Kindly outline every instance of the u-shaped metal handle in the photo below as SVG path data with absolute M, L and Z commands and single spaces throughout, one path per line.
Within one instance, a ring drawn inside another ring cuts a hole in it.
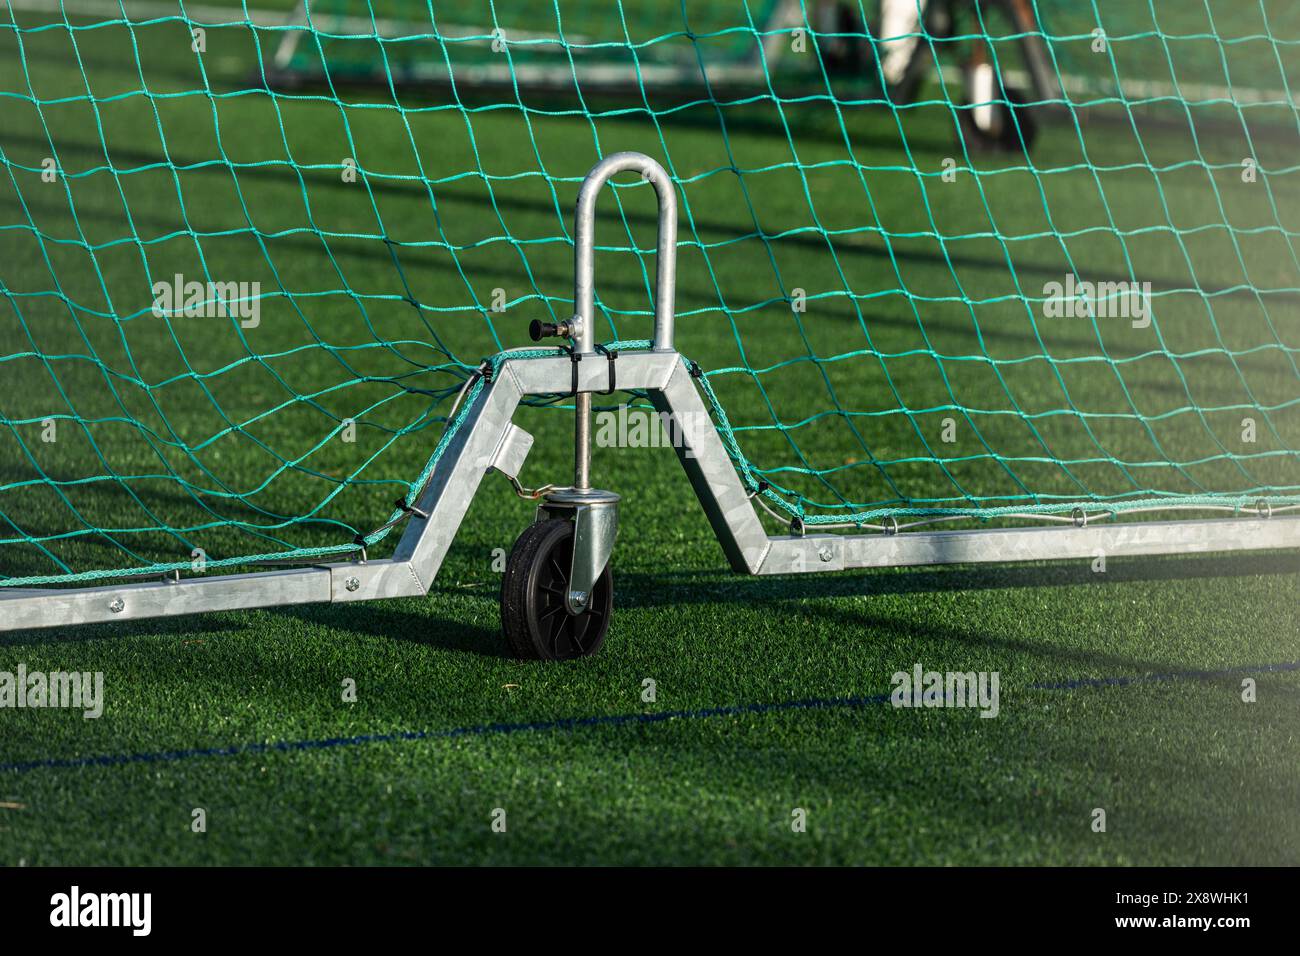
M 596 201 L 602 188 L 613 176 L 626 171 L 636 171 L 654 186 L 658 199 L 657 269 L 653 347 L 654 351 L 672 351 L 674 347 L 674 300 L 676 267 L 677 199 L 672 182 L 664 168 L 651 157 L 636 152 L 626 151 L 610 155 L 594 166 L 586 176 L 579 193 L 575 215 L 575 316 L 577 320 L 576 351 L 584 354 L 593 352 L 595 319 L 594 310 L 594 240 Z

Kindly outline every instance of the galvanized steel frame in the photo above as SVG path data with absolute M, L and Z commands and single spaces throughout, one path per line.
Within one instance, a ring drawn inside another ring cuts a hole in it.
M 646 391 L 657 410 L 670 414 L 682 439 L 673 446 L 733 569 L 750 574 L 780 574 L 905 565 L 1088 558 L 1099 552 L 1114 556 L 1300 547 L 1300 517 L 1278 515 L 1207 520 L 1122 522 L 934 532 L 769 535 L 718 434 L 684 360 L 674 351 L 625 352 L 617 359 L 619 387 Z M 8 630 L 319 602 L 342 602 L 426 595 L 476 492 L 509 428 L 514 411 L 525 396 L 569 393 L 574 369 L 568 356 L 538 358 L 507 357 L 469 405 L 458 430 L 421 493 L 392 557 L 380 560 L 340 562 L 243 574 L 115 583 L 87 588 L 0 589 L 0 629 Z M 578 390 L 589 394 L 607 388 L 606 362 L 578 362 Z

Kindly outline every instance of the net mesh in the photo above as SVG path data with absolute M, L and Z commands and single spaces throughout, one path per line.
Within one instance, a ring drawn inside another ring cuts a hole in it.
M 199 551 L 210 568 L 379 547 L 459 426 L 448 417 L 483 358 L 520 345 L 529 318 L 565 319 L 572 311 L 572 203 L 585 170 L 610 151 L 641 149 L 667 167 L 681 195 L 677 347 L 703 370 L 702 387 L 743 480 L 777 514 L 813 525 L 1188 508 L 1290 508 L 1300 501 L 1297 341 L 1300 83 L 1300 8 L 1285 2 L 883 3 L 467 2 L 164 3 L 160 0 L 9 0 L 0 11 L 0 423 L 0 571 L 10 586 L 188 569 Z M 619 182 L 601 204 L 597 262 L 598 340 L 645 335 L 652 312 L 655 209 L 648 185 Z

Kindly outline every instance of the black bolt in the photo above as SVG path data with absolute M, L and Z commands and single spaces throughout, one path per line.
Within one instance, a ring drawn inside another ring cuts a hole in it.
M 560 331 L 559 326 L 555 323 L 543 322 L 539 320 L 534 320 L 530 323 L 529 330 L 530 337 L 534 342 L 539 341 L 545 337 L 554 337 L 560 335 Z

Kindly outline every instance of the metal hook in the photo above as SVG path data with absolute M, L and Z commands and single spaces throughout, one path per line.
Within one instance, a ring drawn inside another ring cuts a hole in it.
M 674 301 L 676 270 L 677 198 L 671 179 L 661 165 L 648 156 L 635 152 L 618 152 L 597 163 L 588 173 L 579 192 L 575 214 L 575 315 L 567 330 L 573 339 L 575 358 L 594 352 L 594 242 L 596 203 L 600 191 L 613 176 L 625 171 L 635 171 L 654 186 L 658 199 L 657 267 L 653 350 L 663 352 L 673 352 Z M 590 430 L 591 395 L 583 390 L 575 398 L 575 489 L 590 488 L 591 435 Z
M 636 152 L 625 151 L 613 154 L 596 164 L 588 173 L 580 190 L 575 213 L 575 347 L 581 353 L 592 353 L 594 337 L 594 239 L 597 198 L 601 190 L 612 177 L 622 172 L 635 171 L 654 186 L 658 199 L 657 265 L 653 349 L 659 351 L 673 351 L 675 278 L 676 274 L 677 196 L 670 177 L 661 165 L 649 156 Z

